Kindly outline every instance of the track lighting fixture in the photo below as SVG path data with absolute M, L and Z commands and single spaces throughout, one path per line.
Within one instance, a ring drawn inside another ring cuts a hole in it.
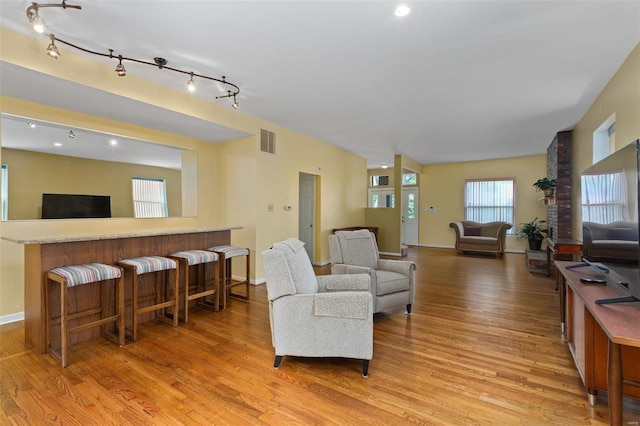
M 49 45 L 46 50 L 48 55 L 53 58 L 56 59 L 61 55 L 58 49 L 55 44 L 55 37 L 52 33 L 50 36 L 51 41 Z
M 68 137 L 72 139 L 75 138 L 75 133 L 71 130 L 70 129 L 68 136 Z
M 191 76 L 188 82 L 187 83 L 187 88 L 189 92 L 194 92 L 196 89 L 195 83 L 193 80 L 193 73 L 190 73 Z
M 189 79 L 187 83 L 187 89 L 191 92 L 196 91 L 195 77 L 220 83 L 227 90 L 227 94 L 216 96 L 215 99 L 229 98 L 232 102 L 232 107 L 237 110 L 238 106 L 237 98 L 240 92 L 239 88 L 236 84 L 226 81 L 225 75 L 220 78 L 212 77 L 167 66 L 168 61 L 161 57 L 155 57 L 153 62 L 142 60 L 121 55 L 115 55 L 113 49 L 108 49 L 108 53 L 94 51 L 74 44 L 59 38 L 52 34 L 48 34 L 51 41 L 47 49 L 47 54 L 52 57 L 57 59 L 61 55 L 55 43 L 58 42 L 83 52 L 99 56 L 116 59 L 118 63 L 115 70 L 118 76 L 122 77 L 126 76 L 126 70 L 123 61 L 128 61 L 156 67 L 160 69 L 164 69 L 183 74 L 189 75 Z M 27 8 L 26 13 L 29 21 L 37 32 L 44 33 L 46 28 L 44 21 L 39 14 L 40 8 L 48 7 L 82 9 L 80 5 L 68 5 L 65 0 L 58 4 L 39 4 L 34 2 Z
M 126 76 L 126 70 L 123 64 L 122 63 L 122 57 L 123 56 L 119 55 L 119 62 L 115 69 L 115 71 L 117 74 L 117 75 L 121 77 Z M 112 52 L 111 48 L 110 51 Z

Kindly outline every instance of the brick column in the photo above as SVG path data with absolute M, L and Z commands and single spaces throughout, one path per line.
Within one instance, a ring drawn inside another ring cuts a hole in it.
M 547 205 L 547 224 L 549 231 L 549 235 L 555 238 L 572 238 L 572 164 L 571 158 L 572 154 L 572 131 L 565 131 L 557 133 L 547 150 L 547 177 L 550 179 L 556 179 L 555 202 Z

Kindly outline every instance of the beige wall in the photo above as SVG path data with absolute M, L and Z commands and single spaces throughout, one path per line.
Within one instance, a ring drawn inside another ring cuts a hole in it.
M 165 180 L 169 217 L 178 217 L 182 215 L 181 174 L 179 170 L 89 159 L 2 148 L 2 163 L 8 165 L 9 183 L 9 207 L 8 216 L 9 220 L 39 219 L 41 215 L 43 193 L 99 195 L 109 195 L 111 199 L 111 209 L 112 217 L 133 217 L 133 207 L 131 178 L 140 177 Z
M 640 138 L 640 44 L 638 44 L 608 83 L 589 109 L 574 128 L 573 135 L 573 209 L 574 213 L 573 224 L 573 233 L 578 239 L 582 239 L 581 218 L 581 198 L 580 173 L 587 168 L 592 165 L 593 141 L 593 132 L 615 112 L 616 121 L 615 144 L 617 150 Z
M 366 159 L 323 142 L 268 123 L 237 111 L 131 75 L 124 78 L 115 77 L 111 66 L 92 61 L 71 51 L 65 51 L 62 59 L 53 61 L 44 54 L 40 42 L 0 28 L 0 60 L 12 63 L 163 108 L 257 135 L 262 127 L 276 133 L 277 152 L 275 156 L 259 152 L 259 142 L 256 136 L 217 144 L 65 110 L 45 106 L 5 97 L 0 98 L 2 112 L 145 140 L 189 149 L 197 152 L 197 198 L 193 207 L 198 217 L 158 219 L 94 219 L 59 221 L 12 221 L 0 223 L 0 234 L 13 236 L 32 235 L 64 235 L 70 232 L 91 232 L 99 228 L 102 233 L 184 227 L 240 226 L 244 229 L 232 231 L 232 244 L 250 247 L 252 258 L 252 280 L 263 280 L 261 252 L 275 242 L 298 234 L 298 172 L 318 175 L 319 195 L 316 222 L 316 262 L 328 262 L 327 236 L 333 228 L 364 222 L 364 207 L 366 203 Z M 3 241 L 0 245 L 0 318 L 23 310 L 23 270 L 22 246 Z M 283 210 L 285 203 L 294 206 L 292 211 Z M 274 204 L 274 212 L 267 212 L 267 204 Z
M 449 227 L 449 222 L 463 220 L 464 216 L 464 184 L 466 179 L 515 178 L 516 208 L 514 230 L 519 223 L 531 221 L 535 217 L 546 220 L 546 208 L 541 193 L 536 191 L 532 185 L 538 178 L 546 176 L 546 155 L 526 157 L 430 165 L 423 166 L 420 178 L 420 230 L 419 241 L 421 245 L 449 247 L 454 247 L 455 231 Z M 527 239 L 518 239 L 514 236 L 507 236 L 506 249 L 521 251 L 528 247 Z M 435 207 L 436 212 L 424 211 L 431 206 Z
M 259 153 L 257 157 L 256 202 L 257 222 L 264 225 L 257 236 L 256 246 L 258 251 L 266 250 L 272 243 L 298 234 L 298 216 L 299 212 L 298 191 L 299 172 L 317 176 L 316 181 L 319 197 L 316 218 L 316 263 L 325 263 L 329 262 L 328 237 L 332 229 L 364 223 L 364 206 L 366 206 L 366 160 L 362 157 L 351 154 L 339 148 L 325 145 L 316 140 L 292 132 L 287 129 L 271 126 L 270 130 L 276 131 L 276 154 Z M 284 205 L 292 205 L 292 211 L 285 211 Z M 273 212 L 268 211 L 268 204 L 274 205 Z

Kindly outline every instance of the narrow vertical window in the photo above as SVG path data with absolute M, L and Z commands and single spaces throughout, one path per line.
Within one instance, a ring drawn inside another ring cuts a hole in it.
M 5 221 L 8 220 L 8 170 L 6 165 L 2 163 L 1 168 L 1 173 L 0 177 L 1 185 L 0 190 L 1 210 L 2 208 L 1 220 Z
M 166 195 L 166 183 L 164 179 L 132 178 L 132 187 L 134 211 L 134 217 L 139 218 L 153 218 L 168 217 L 168 211 Z
M 415 195 L 416 194 L 410 193 L 407 198 L 407 213 L 408 219 L 415 219 Z

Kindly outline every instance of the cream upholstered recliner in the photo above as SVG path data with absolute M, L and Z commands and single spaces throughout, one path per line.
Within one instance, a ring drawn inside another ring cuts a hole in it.
M 329 235 L 329 244 L 332 274 L 356 274 L 367 273 L 371 278 L 371 287 L 374 303 L 374 312 L 376 313 L 406 305 L 406 313 L 410 316 L 414 295 L 414 273 L 416 266 L 414 262 L 388 259 L 380 259 L 377 243 L 373 234 L 367 230 L 358 230 L 354 231 L 338 231 L 333 235 Z
M 373 304 L 370 292 L 370 279 L 368 275 L 338 275 L 316 276 L 304 247 L 304 243 L 293 237 L 273 245 L 271 249 L 262 252 L 268 297 L 272 340 L 275 351 L 274 368 L 278 368 L 284 355 L 307 357 L 338 357 L 363 359 L 363 376 L 368 377 L 368 366 L 373 354 Z

